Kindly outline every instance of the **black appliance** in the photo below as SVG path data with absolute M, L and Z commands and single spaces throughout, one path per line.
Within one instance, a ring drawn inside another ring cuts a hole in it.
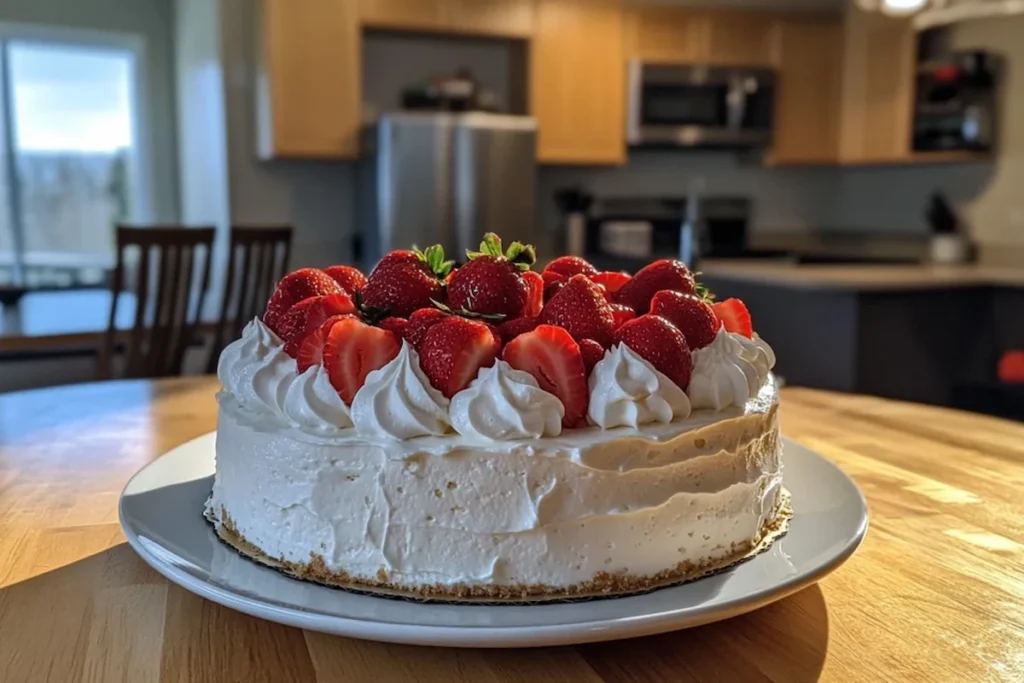
M 987 152 L 993 148 L 994 117 L 996 86 L 996 59 L 992 54 L 982 51 L 956 52 L 947 60 L 927 62 L 919 66 L 916 81 L 912 144 L 915 151 L 949 151 L 953 150 Z
M 682 236 L 688 234 L 683 228 L 687 205 L 687 198 L 669 197 L 633 198 L 626 197 L 596 198 L 588 213 L 585 252 L 600 268 L 634 270 L 657 258 L 679 258 L 686 250 L 704 257 L 727 257 L 745 254 L 750 211 L 750 200 L 740 197 L 703 197 L 696 212 L 698 228 L 688 235 L 700 243 L 696 249 L 684 250 L 681 242 Z
M 629 104 L 627 126 L 627 142 L 632 146 L 709 147 L 765 147 L 771 144 L 775 83 L 775 75 L 772 70 L 763 68 L 715 67 L 700 65 L 655 64 L 634 60 L 629 64 Z

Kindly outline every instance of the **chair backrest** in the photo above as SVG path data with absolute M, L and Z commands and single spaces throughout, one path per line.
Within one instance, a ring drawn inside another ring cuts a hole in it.
M 231 232 L 230 244 L 224 288 L 224 296 L 207 366 L 207 373 L 215 372 L 219 356 L 225 345 L 239 336 L 244 326 L 255 317 L 261 315 L 278 281 L 284 276 L 288 264 L 293 229 L 289 226 L 233 226 Z
M 185 351 L 195 338 L 196 325 L 201 317 L 210 274 L 212 248 L 215 232 L 214 227 L 156 226 L 118 226 L 116 230 L 117 260 L 112 280 L 112 301 L 107 330 L 99 359 L 99 375 L 105 379 L 113 376 L 113 358 L 123 331 L 116 329 L 115 316 L 121 295 L 129 291 L 135 294 L 134 322 L 124 345 L 123 377 L 160 377 L 180 374 Z

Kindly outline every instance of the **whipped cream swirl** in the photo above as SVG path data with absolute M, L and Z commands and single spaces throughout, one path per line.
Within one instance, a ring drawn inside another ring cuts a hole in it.
M 455 429 L 463 436 L 485 440 L 507 440 L 556 436 L 561 433 L 561 422 L 564 415 L 564 406 L 557 397 L 539 387 L 538 382 L 529 373 L 512 368 L 508 363 L 499 360 L 492 366 L 481 370 L 477 378 L 452 398 L 450 408 L 451 421 Z
M 296 372 L 296 361 L 284 352 L 282 342 L 260 319 L 255 319 L 246 325 L 241 337 L 226 347 L 219 358 L 217 375 L 225 391 L 233 395 L 243 407 L 250 410 L 268 412 L 300 430 L 316 434 L 332 434 L 343 428 L 352 427 L 348 409 L 329 382 L 326 371 L 318 366 L 310 368 L 299 376 Z
M 694 407 L 721 410 L 729 406 L 742 406 L 761 389 L 775 363 L 774 351 L 759 337 L 749 339 L 741 335 L 727 332 L 723 326 L 712 343 L 693 352 L 694 367 L 687 391 Z
M 369 373 L 364 384 L 354 396 L 351 408 L 352 420 L 361 435 L 383 437 L 400 440 L 423 436 L 444 434 L 451 425 L 447 410 L 448 400 L 430 384 L 420 367 L 418 353 L 404 340 L 398 356 L 382 367 Z
M 624 344 L 618 344 L 608 351 L 593 369 L 589 381 L 590 395 L 588 418 L 594 424 L 606 429 L 619 426 L 637 427 L 643 424 L 655 422 L 666 423 L 689 416 L 691 409 L 690 401 L 683 389 Z

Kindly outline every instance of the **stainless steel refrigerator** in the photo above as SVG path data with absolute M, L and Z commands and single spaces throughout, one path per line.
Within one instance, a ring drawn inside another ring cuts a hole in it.
M 466 249 L 476 249 L 484 232 L 496 232 L 507 243 L 513 240 L 534 241 L 537 222 L 535 213 L 536 175 L 536 122 L 528 117 L 478 113 L 387 113 L 364 131 L 364 157 L 358 167 L 356 229 L 360 236 L 360 259 L 368 270 L 389 250 L 442 244 L 451 258 L 464 261 Z

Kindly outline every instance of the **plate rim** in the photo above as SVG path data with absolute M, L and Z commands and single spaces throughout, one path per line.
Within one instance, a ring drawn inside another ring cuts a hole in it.
M 225 607 L 259 618 L 294 627 L 348 637 L 392 643 L 449 647 L 510 648 L 579 644 L 638 637 L 694 627 L 738 616 L 785 598 L 821 580 L 846 562 L 862 544 L 869 526 L 868 506 L 863 493 L 852 478 L 834 463 L 796 441 L 783 436 L 784 443 L 795 444 L 836 471 L 856 494 L 861 508 L 861 515 L 855 532 L 837 553 L 811 570 L 800 572 L 782 581 L 744 596 L 731 598 L 702 613 L 682 616 L 679 609 L 627 617 L 555 624 L 503 626 L 499 625 L 475 626 L 431 625 L 375 621 L 290 608 L 242 595 L 207 580 L 203 580 L 156 556 L 143 544 L 139 534 L 125 519 L 124 504 L 126 493 L 138 477 L 157 462 L 216 434 L 214 430 L 182 443 L 143 465 L 128 479 L 119 496 L 118 521 L 129 544 L 149 567 L 179 587 Z M 500 609 L 504 606 L 466 604 L 445 606 L 470 609 L 489 607 Z M 416 607 L 430 610 L 433 604 L 409 602 Z M 387 599 L 366 595 L 370 599 Z

